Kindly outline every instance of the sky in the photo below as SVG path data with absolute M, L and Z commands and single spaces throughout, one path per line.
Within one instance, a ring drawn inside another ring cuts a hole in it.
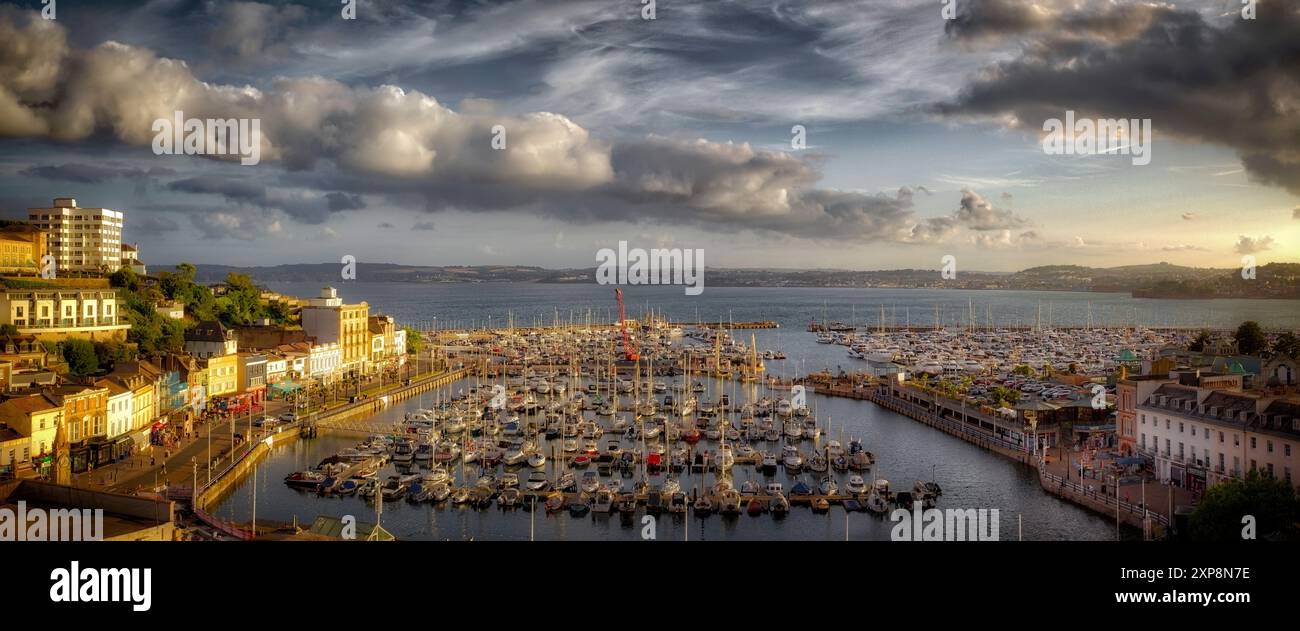
M 52 20 L 41 17 L 41 0 L 0 5 L 0 215 L 15 219 L 59 196 L 125 212 L 124 241 L 139 244 L 143 262 L 255 265 L 356 260 L 407 264 L 593 267 L 601 247 L 703 248 L 706 266 L 851 269 L 938 268 L 947 254 L 968 270 L 1008 271 L 1049 264 L 1104 266 L 1166 262 L 1201 267 L 1236 267 L 1247 253 L 1261 262 L 1300 260 L 1300 3 L 1258 0 L 1253 20 L 1242 17 L 1243 1 L 1007 0 L 707 1 L 653 0 L 653 20 L 643 0 L 519 0 L 496 2 L 356 2 L 354 19 L 344 19 L 339 2 L 285 3 L 165 0 L 131 3 L 58 1 Z M 1045 124 L 1068 113 L 1082 119 L 1150 119 L 1149 164 L 1122 153 L 1055 155 L 1044 150 Z M 183 118 L 257 120 L 259 161 L 248 166 L 227 155 L 185 155 L 158 150 L 155 122 Z

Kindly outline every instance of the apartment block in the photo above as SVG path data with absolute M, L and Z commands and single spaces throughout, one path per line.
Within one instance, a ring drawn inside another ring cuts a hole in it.
M 74 198 L 55 198 L 51 208 L 28 208 L 29 220 L 33 227 L 48 233 L 48 250 L 55 258 L 58 271 L 112 273 L 121 267 L 122 230 L 124 214 L 119 211 L 101 208 L 80 208 Z

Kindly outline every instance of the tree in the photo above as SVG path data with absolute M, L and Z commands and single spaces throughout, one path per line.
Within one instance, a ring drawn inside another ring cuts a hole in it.
M 13 324 L 6 323 L 4 324 L 0 324 L 0 336 L 16 337 L 20 335 L 19 329 Z
M 1254 355 L 1259 353 L 1267 348 L 1267 339 L 1260 325 L 1254 321 L 1246 321 L 1239 326 L 1235 334 L 1238 352 L 1245 355 Z
M 1294 536 L 1294 523 L 1300 516 L 1300 501 L 1287 481 L 1251 470 L 1244 480 L 1232 480 L 1210 487 L 1203 496 L 1189 519 L 1189 538 L 1200 541 L 1242 541 L 1244 516 L 1254 517 L 1256 537 L 1280 534 L 1286 537 Z
M 406 352 L 409 354 L 417 354 L 423 349 L 424 340 L 420 331 L 410 326 L 406 326 L 402 328 L 406 333 L 405 337 L 406 341 Z
M 128 267 L 123 267 L 110 275 L 109 279 L 111 287 L 124 288 L 133 291 L 138 291 L 139 287 L 139 277 L 134 271 Z
M 1202 330 L 1196 336 L 1189 346 L 1189 350 L 1195 352 L 1203 352 L 1208 344 L 1212 341 L 1212 337 L 1208 331 Z
M 83 376 L 95 373 L 99 370 L 99 361 L 94 344 L 87 340 L 79 339 L 70 339 L 62 342 L 62 353 L 71 373 L 78 376 Z
M 1034 377 L 1036 373 L 1032 367 L 1022 364 L 1023 365 L 1018 365 L 1013 369 L 1012 373 L 1016 375 L 1030 377 Z
M 1272 348 L 1272 352 L 1276 355 L 1285 355 L 1294 358 L 1300 358 L 1300 338 L 1291 332 L 1285 332 L 1278 337 Z
M 94 342 L 94 350 L 96 354 L 98 366 L 106 370 L 112 370 L 118 362 L 134 361 L 137 356 L 136 350 L 132 346 L 115 341 Z

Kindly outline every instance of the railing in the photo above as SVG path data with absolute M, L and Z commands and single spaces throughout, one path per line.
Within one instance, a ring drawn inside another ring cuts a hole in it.
M 1106 494 L 1098 494 L 1094 491 L 1089 491 L 1081 484 L 1072 480 L 1067 480 L 1040 468 L 1040 477 L 1053 483 L 1060 489 L 1066 489 L 1087 499 L 1112 507 L 1116 506 L 1117 498 Z M 1146 517 L 1164 526 L 1168 526 L 1169 520 L 1167 516 L 1136 504 L 1123 500 L 1118 500 L 1119 510 L 1140 517 Z

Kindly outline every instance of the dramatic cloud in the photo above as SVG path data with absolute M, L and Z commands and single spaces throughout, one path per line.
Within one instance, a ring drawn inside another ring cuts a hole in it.
M 1043 121 L 1073 109 L 1082 118 L 1151 118 L 1155 135 L 1218 144 L 1236 150 L 1250 178 L 1300 195 L 1300 66 L 1300 16 L 1291 0 L 1259 0 L 1257 20 L 1225 19 L 1211 23 L 1204 14 L 1166 4 L 1120 4 L 1108 2 L 1022 2 L 1007 0 L 967 2 L 964 17 L 948 25 L 949 35 L 960 41 L 1011 36 L 1022 43 L 1018 57 L 987 68 L 955 100 L 936 107 L 937 113 L 956 118 L 984 115 L 1026 129 L 1040 131 Z
M 255 2 L 221 2 L 214 5 L 216 22 L 211 32 L 210 43 L 216 50 L 240 63 L 261 63 L 288 53 L 290 39 L 284 31 L 288 26 L 303 19 L 307 14 L 304 7 L 290 4 L 279 8 Z
M 20 171 L 20 175 L 58 181 L 87 184 L 97 184 L 118 178 L 137 181 L 174 175 L 175 171 L 164 167 L 154 167 L 147 169 L 135 167 L 73 163 L 66 163 L 59 165 L 45 165 L 28 167 Z
M 649 135 L 599 139 L 563 115 L 546 112 L 504 114 L 488 101 L 471 100 L 455 111 L 425 93 L 387 85 L 367 89 L 321 78 L 282 78 L 263 89 L 206 83 L 196 78 L 185 63 L 159 57 L 147 49 L 111 42 L 83 51 L 68 48 L 59 31 L 9 12 L 3 15 L 5 30 L 28 41 L 0 76 L 0 87 L 17 96 L 13 103 L 35 124 L 5 127 L 2 134 L 74 141 L 106 134 L 127 145 L 148 146 L 153 139 L 152 123 L 182 110 L 187 118 L 259 118 L 262 160 L 295 172 L 330 171 L 335 191 L 321 192 L 287 189 L 251 166 L 247 176 L 201 175 L 169 182 L 169 191 L 221 197 L 240 206 L 280 211 L 303 223 L 320 224 L 332 213 L 364 208 L 363 194 L 417 195 L 428 209 L 495 210 L 525 209 L 567 221 L 651 221 L 712 226 L 809 238 L 910 243 L 940 241 L 962 226 L 981 231 L 1021 226 L 1025 221 L 964 194 L 962 210 L 954 218 L 917 219 L 910 188 L 891 196 L 816 188 L 821 176 L 814 160 L 739 143 Z M 191 215 L 191 222 L 207 236 L 259 228 L 280 229 L 275 213 L 255 213 L 250 217 L 229 210 Z M 223 19 L 236 30 L 240 55 L 260 51 L 267 38 L 255 25 L 271 8 L 242 3 L 223 9 Z M 163 155 L 157 160 L 190 160 Z
M 1255 237 L 1244 235 L 1240 235 L 1234 247 L 1235 251 L 1240 254 L 1252 254 L 1265 251 L 1272 249 L 1275 242 L 1271 236 Z
M 1009 211 L 997 209 L 988 201 L 976 193 L 968 189 L 963 189 L 959 206 L 955 216 L 958 222 L 974 230 L 982 231 L 1005 230 L 1024 226 L 1027 222 L 1022 218 Z

